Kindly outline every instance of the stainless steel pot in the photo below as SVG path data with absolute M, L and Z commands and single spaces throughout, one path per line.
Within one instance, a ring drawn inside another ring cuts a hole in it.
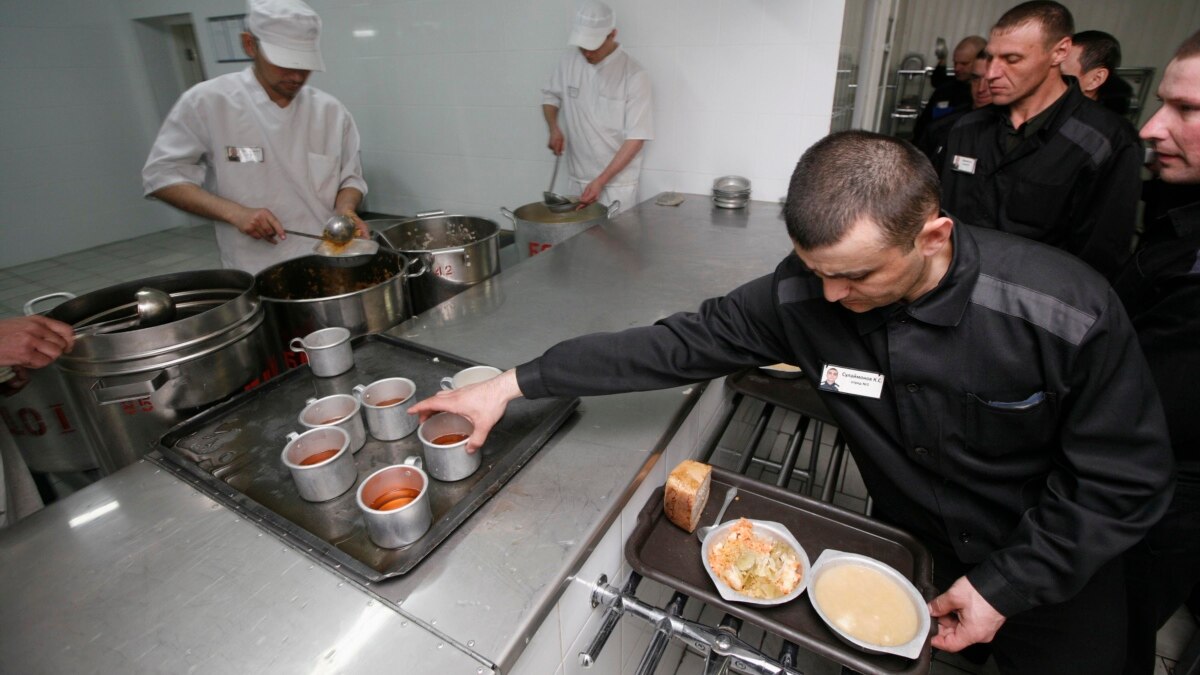
M 83 417 L 69 393 L 67 382 L 56 365 L 52 364 L 44 368 L 28 371 L 29 381 L 23 388 L 11 396 L 0 398 L 0 432 L 5 430 L 12 436 L 29 470 L 41 473 L 61 473 L 90 471 L 98 466 L 91 436 L 87 432 Z M 61 292 L 33 298 L 24 304 L 25 315 L 33 315 L 38 303 L 55 298 L 76 298 L 73 293 Z
M 503 207 L 499 210 L 513 223 L 518 254 L 522 258 L 527 258 L 566 240 L 594 226 L 605 223 L 620 210 L 620 201 L 616 199 L 607 207 L 596 202 L 580 210 L 555 213 L 543 202 L 534 202 L 518 208 L 515 212 Z
M 500 229 L 496 222 L 482 218 L 462 215 L 445 215 L 442 211 L 419 213 L 415 218 L 399 219 L 383 219 L 366 221 L 381 242 L 411 257 L 422 257 L 426 263 L 426 272 L 412 279 L 410 287 L 414 314 L 419 314 L 445 301 L 466 289 L 497 274 L 500 270 L 500 261 L 498 236 Z
M 86 421 L 102 472 L 109 473 L 133 462 L 151 449 L 165 430 L 268 376 L 269 350 L 264 325 L 264 311 L 251 275 L 237 270 L 210 270 L 163 275 L 109 287 L 63 302 L 46 315 L 79 327 L 136 316 L 135 292 L 146 285 L 169 294 L 177 308 L 175 320 L 162 325 L 80 337 L 73 350 L 56 361 Z
M 350 330 L 352 337 L 384 331 L 412 315 L 407 280 L 424 272 L 424 261 L 381 249 L 368 260 L 311 255 L 286 261 L 267 268 L 256 276 L 256 286 L 266 308 L 275 338 L 274 351 L 289 368 L 300 365 L 299 355 L 290 351 L 289 344 L 294 337 L 302 337 L 322 328 L 343 327 Z

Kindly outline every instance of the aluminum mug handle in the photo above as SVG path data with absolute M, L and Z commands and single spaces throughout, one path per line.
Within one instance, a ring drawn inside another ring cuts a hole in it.
M 405 268 L 404 275 L 406 279 L 420 276 L 426 273 L 428 266 L 423 256 L 415 256 L 409 260 Z M 410 269 L 418 264 L 419 262 L 419 270 L 414 272 Z
M 306 399 L 306 406 L 312 404 L 317 401 L 317 398 L 313 397 L 309 397 L 311 398 Z
M 303 345 L 303 340 L 298 337 L 294 337 L 289 343 L 291 351 L 296 352 L 300 352 L 307 353 Z
M 615 213 L 619 210 L 620 206 L 620 200 L 614 200 L 609 206 L 605 217 L 612 218 Z
M 418 469 L 423 469 L 423 461 L 421 457 L 416 455 L 414 455 L 407 458 L 403 461 L 403 464 L 414 467 Z
M 505 207 L 500 207 L 500 212 L 511 221 L 514 226 L 516 218 L 514 213 Z
M 440 386 L 442 390 L 446 391 L 450 391 L 454 389 L 453 381 L 453 377 L 443 377 L 440 382 Z
M 421 218 L 433 216 L 440 216 L 445 214 L 445 210 L 435 210 L 433 211 L 419 212 L 414 216 L 417 218 Z
M 286 438 L 288 442 L 294 441 L 295 439 L 299 437 L 298 433 L 294 431 L 287 433 Z
M 25 316 L 30 316 L 34 314 L 33 307 L 39 302 L 55 298 L 62 297 L 68 300 L 73 299 L 78 296 L 72 293 L 63 291 L 65 292 L 56 292 L 36 297 L 31 299 L 24 303 L 23 309 Z
M 360 384 L 355 386 L 352 390 L 354 394 L 356 399 L 358 399 L 361 404 L 362 402 L 362 395 L 366 388 L 365 385 Z

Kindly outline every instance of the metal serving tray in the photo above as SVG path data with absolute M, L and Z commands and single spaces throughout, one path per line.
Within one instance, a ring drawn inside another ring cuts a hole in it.
M 398 441 L 383 442 L 370 436 L 354 458 L 359 473 L 354 487 L 332 501 L 313 503 L 302 500 L 280 456 L 289 431 L 304 431 L 297 418 L 307 399 L 338 393 L 353 394 L 352 387 L 387 377 L 404 376 L 416 382 L 418 401 L 438 392 L 440 380 L 476 363 L 386 335 L 370 335 L 354 340 L 355 368 L 333 378 L 316 378 L 307 367 L 296 368 L 174 427 L 160 440 L 159 450 L 166 464 L 191 478 L 205 492 L 245 512 L 266 527 L 312 553 L 372 581 L 404 574 L 416 565 L 507 482 L 533 456 L 574 410 L 579 399 L 514 400 L 483 446 L 483 464 L 472 476 L 457 482 L 442 482 L 431 478 L 429 492 L 434 523 L 420 540 L 400 549 L 382 549 L 370 541 L 354 496 L 360 482 L 375 470 L 423 453 L 416 432 Z
M 844 643 L 824 624 L 805 595 L 781 605 L 763 607 L 727 601 L 720 596 L 704 568 L 699 539 L 668 521 L 663 512 L 663 487 L 654 492 L 638 516 L 637 525 L 625 545 L 625 555 L 631 566 L 639 573 L 776 634 L 812 652 L 866 674 L 926 673 L 930 669 L 931 649 L 927 638 L 918 660 L 862 652 Z M 911 580 L 929 601 L 936 595 L 932 580 L 932 560 L 927 550 L 911 535 L 861 515 L 718 468 L 713 468 L 710 498 L 700 522 L 705 525 L 713 523 L 728 488 L 736 486 L 740 492 L 723 516 L 727 520 L 743 517 L 778 522 L 786 526 L 814 561 L 827 548 L 862 554 L 884 562 Z

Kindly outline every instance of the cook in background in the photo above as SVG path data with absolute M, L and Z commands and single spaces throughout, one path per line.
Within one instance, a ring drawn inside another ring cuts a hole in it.
M 353 215 L 368 188 L 362 176 L 359 133 L 348 109 L 327 93 L 304 85 L 312 71 L 325 70 L 319 46 L 321 19 L 301 0 L 249 0 L 242 49 L 255 61 L 251 67 L 198 84 L 183 94 L 164 122 L 143 170 L 143 192 L 185 211 L 216 221 L 216 234 L 223 266 L 255 273 L 277 262 L 313 253 L 314 241 L 300 237 L 287 238 L 283 228 L 319 235 L 333 214 Z M 354 215 L 360 236 L 367 236 L 366 226 Z
M 972 63 L 968 81 L 970 89 L 971 103 L 969 107 L 961 108 L 939 119 L 928 126 L 920 140 L 916 144 L 930 159 L 936 170 L 940 171 L 944 161 L 944 151 L 951 129 L 967 113 L 990 104 L 992 99 L 989 86 L 986 78 L 987 62 L 987 50 L 981 49 Z
M 723 376 L 747 367 L 780 362 L 796 364 L 815 385 L 825 363 L 884 377 L 878 396 L 821 392 L 859 467 L 879 513 L 919 538 L 933 553 L 935 581 L 943 592 L 930 605 L 940 627 L 932 646 L 951 652 L 988 641 L 1003 673 L 1119 673 L 1125 652 L 1124 578 L 1119 557 L 1159 519 L 1171 498 L 1171 455 L 1161 406 L 1128 318 L 1106 281 L 1083 263 L 1057 249 L 988 229 L 971 228 L 939 214 L 938 177 L 925 156 L 904 141 L 859 130 L 830 135 L 805 151 L 791 179 L 784 215 L 794 250 L 769 274 L 702 305 L 697 313 L 678 313 L 650 326 L 571 339 L 490 381 L 426 399 L 411 409 L 422 416 L 444 410 L 464 414 L 476 424 L 470 443 L 477 448 L 515 397 L 583 396 L 672 387 Z
M 1060 66 L 1062 74 L 1077 78 L 1080 87 L 1085 96 L 1100 103 L 1117 114 L 1123 116 L 1129 113 L 1132 103 L 1133 87 L 1115 73 L 1121 62 L 1121 51 L 1119 42 L 1114 36 L 1102 31 L 1090 30 L 1077 33 L 1072 37 L 1072 45 L 1067 57 Z
M 928 101 L 915 122 L 913 132 L 914 143 L 921 147 L 930 124 L 958 112 L 972 109 L 971 83 L 971 66 L 979 52 L 985 48 L 986 40 L 982 37 L 973 35 L 962 39 L 955 48 L 953 55 L 953 76 L 947 75 L 944 61 L 939 59 L 938 66 L 931 75 L 931 82 L 935 88 Z
M 70 351 L 74 344 L 74 333 L 72 327 L 62 322 L 36 315 L 14 318 L 0 319 L 0 393 L 7 395 L 14 393 L 28 382 L 27 369 L 35 369 L 47 366 L 64 353 Z M 43 504 L 29 471 L 10 433 L 0 433 L 0 525 L 1 529 L 40 509 Z
M 1069 11 L 1057 2 L 1039 1 L 1023 3 L 1006 12 L 991 31 L 987 48 L 990 59 L 987 74 L 993 104 L 964 116 L 949 133 L 941 175 L 943 207 L 952 215 L 975 225 L 998 229 L 1056 246 L 1077 256 L 1110 278 L 1131 253 L 1140 183 L 1141 149 L 1127 122 L 1082 94 L 1075 78 L 1063 76 L 1059 68 L 1070 50 L 1073 20 Z
M 1166 68 L 1157 92 L 1162 106 L 1144 125 L 1140 135 L 1156 151 L 1150 167 L 1156 177 L 1145 186 L 1144 236 L 1137 252 L 1113 284 L 1129 313 L 1162 399 L 1176 462 L 1176 492 L 1165 516 L 1126 556 L 1129 607 L 1130 649 L 1126 673 L 1140 675 L 1154 672 L 1156 632 L 1190 595 L 1193 611 L 1199 610 L 1200 552 L 1200 398 L 1200 250 L 1200 31 L 1184 42 Z
M 649 76 L 616 42 L 617 31 L 614 11 L 602 2 L 586 0 L 578 8 L 567 44 L 578 48 L 563 55 L 543 93 L 543 112 L 549 131 L 548 147 L 557 155 L 565 154 L 571 194 L 579 194 L 582 205 L 599 201 L 605 205 L 620 199 L 621 211 L 635 206 L 645 141 L 653 138 L 652 92 Z

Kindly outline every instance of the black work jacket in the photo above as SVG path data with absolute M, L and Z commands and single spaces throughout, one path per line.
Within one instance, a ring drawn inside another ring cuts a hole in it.
M 994 228 L 1062 248 L 1084 260 L 1110 279 L 1130 255 L 1140 188 L 1141 147 L 1122 119 L 1082 94 L 1074 78 L 1066 78 L 1069 86 L 1060 105 L 1043 127 L 1006 155 L 1004 142 L 1009 133 L 1008 107 L 990 105 L 967 114 L 952 128 L 944 151 L 945 161 L 941 167 L 942 207 L 953 216 L 974 225 Z M 955 156 L 976 160 L 973 173 L 955 166 Z
M 1146 192 L 1145 234 L 1141 246 L 1114 282 L 1114 288 L 1127 309 L 1159 389 L 1177 462 L 1192 475 L 1200 476 L 1200 323 L 1200 185 L 1172 186 L 1150 180 Z
M 797 364 L 816 387 L 824 364 L 885 374 L 883 393 L 879 400 L 825 391 L 820 395 L 837 420 L 874 499 L 888 516 L 935 548 L 974 566 L 968 576 L 976 589 L 1003 615 L 1070 598 L 1097 569 L 1141 538 L 1162 513 L 1170 498 L 1171 459 L 1161 408 L 1126 314 L 1105 280 L 1066 253 L 1004 234 L 955 224 L 953 263 L 937 287 L 915 302 L 857 314 L 823 298 L 822 283 L 791 254 L 770 274 L 703 304 L 698 312 L 676 314 L 649 326 L 567 340 L 517 369 L 518 384 L 526 397 L 590 395 L 661 388 L 723 376 L 744 367 L 780 362 Z

